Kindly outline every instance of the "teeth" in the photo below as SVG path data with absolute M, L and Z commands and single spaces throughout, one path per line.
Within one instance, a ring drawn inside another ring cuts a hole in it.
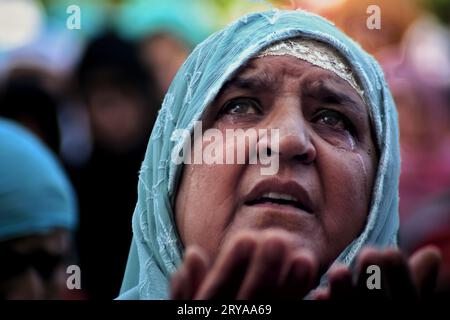
M 273 192 L 267 192 L 269 193 L 265 193 L 260 197 L 263 198 L 280 199 L 284 200 L 293 201 L 298 201 L 296 198 L 290 195 L 281 193 Z

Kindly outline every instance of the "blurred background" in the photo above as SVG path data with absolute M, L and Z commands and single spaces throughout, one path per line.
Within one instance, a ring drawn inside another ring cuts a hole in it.
M 67 249 L 72 263 L 81 266 L 81 290 L 67 290 L 63 284 L 57 298 L 66 299 L 112 299 L 118 295 L 131 239 L 131 218 L 137 197 L 136 190 L 138 173 L 152 127 L 163 97 L 179 67 L 195 46 L 213 32 L 246 13 L 274 8 L 302 9 L 318 13 L 328 18 L 377 58 L 383 68 L 397 104 L 400 120 L 402 163 L 400 187 L 401 247 L 410 252 L 426 244 L 433 243 L 441 248 L 445 263 L 438 282 L 442 290 L 450 290 L 450 0 L 281 0 L 277 1 L 247 0 L 100 0 L 96 1 L 70 0 L 0 0 L 0 117 L 11 119 L 32 131 L 61 161 L 75 189 L 78 198 L 79 222 L 77 231 L 72 233 L 72 245 Z M 370 30 L 365 21 L 374 13 L 366 11 L 370 5 L 380 6 L 381 28 Z M 0 283 L 0 297 L 8 298 L 4 288 Z

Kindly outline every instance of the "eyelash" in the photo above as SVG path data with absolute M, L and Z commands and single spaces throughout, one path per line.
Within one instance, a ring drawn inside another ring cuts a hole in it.
M 244 97 L 239 97 L 230 100 L 225 103 L 219 113 L 218 117 L 228 114 L 228 115 L 237 116 L 260 114 L 263 114 L 262 108 L 260 103 L 257 99 Z M 355 127 L 351 121 L 345 115 L 338 111 L 333 109 L 327 108 L 320 108 L 314 115 L 311 119 L 312 122 L 316 122 L 320 116 L 331 114 L 335 116 L 338 116 L 343 123 L 344 129 L 353 135 L 355 135 L 356 131 Z M 228 110 L 236 106 L 240 103 L 250 103 L 257 111 L 254 113 L 243 113 L 241 114 L 237 113 L 233 114 Z
M 338 111 L 333 109 L 325 108 L 321 108 L 315 114 L 312 118 L 312 121 L 315 122 L 322 116 L 330 115 L 330 114 L 334 116 L 338 116 L 343 123 L 344 127 L 344 129 L 354 135 L 356 131 L 354 126 L 353 124 L 345 115 Z
M 251 98 L 241 97 L 239 98 L 231 99 L 224 104 L 220 112 L 219 111 L 219 116 L 221 116 L 225 114 L 233 115 L 237 116 L 247 114 L 247 115 L 250 113 L 239 114 L 236 113 L 234 114 L 228 111 L 231 109 L 231 107 L 235 107 L 240 103 L 249 103 L 250 101 L 251 106 L 258 110 L 254 113 L 251 114 L 262 114 L 262 108 L 258 100 Z

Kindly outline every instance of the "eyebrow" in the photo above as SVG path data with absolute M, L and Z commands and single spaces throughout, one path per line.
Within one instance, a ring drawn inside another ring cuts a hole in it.
M 222 89 L 222 93 L 232 88 L 247 90 L 254 91 L 273 89 L 273 85 L 278 82 L 276 80 L 272 75 L 268 73 L 262 72 L 252 76 L 238 76 L 225 83 Z
M 307 81 L 305 84 L 305 91 L 304 97 L 314 98 L 324 103 L 336 104 L 342 106 L 349 107 L 349 109 L 355 113 L 360 114 L 365 113 L 365 106 L 364 102 L 360 101 L 349 95 L 333 87 L 327 80 L 335 81 L 331 79 L 319 79 L 321 80 Z M 270 90 L 274 90 L 274 86 L 280 82 L 275 77 L 269 73 L 261 72 L 255 75 L 249 76 L 238 75 L 225 83 L 221 90 L 220 95 L 231 89 L 238 89 L 259 92 L 264 92 Z M 298 91 L 301 93 L 302 89 Z
M 305 97 L 315 98 L 324 103 L 330 103 L 348 107 L 353 111 L 358 113 L 362 113 L 366 111 L 364 108 L 365 104 L 362 102 L 357 100 L 351 96 L 333 87 L 326 83 L 322 80 L 317 80 L 312 82 L 308 82 L 306 85 L 306 90 Z

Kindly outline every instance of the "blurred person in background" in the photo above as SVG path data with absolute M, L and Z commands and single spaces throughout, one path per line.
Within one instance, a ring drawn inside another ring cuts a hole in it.
M 218 21 L 211 18 L 217 15 L 214 4 L 218 2 L 212 1 L 193 0 L 188 2 L 173 0 L 160 1 L 156 0 L 130 0 L 118 6 L 116 20 L 118 32 L 125 38 L 134 41 L 138 44 L 139 55 L 149 72 L 154 75 L 160 99 L 165 95 L 172 80 L 179 68 L 195 45 L 206 38 L 215 29 L 211 26 Z
M 41 74 L 36 70 L 24 67 L 20 70 L 13 71 L 0 90 L 0 116 L 11 119 L 20 123 L 38 136 L 55 154 L 59 154 L 60 144 L 60 134 L 58 122 L 58 102 L 56 98 L 45 86 L 42 79 L 50 78 L 44 74 Z
M 38 138 L 22 125 L 0 118 L 0 274 L 0 299 L 60 299 L 68 297 L 66 269 L 74 255 L 72 238 L 77 222 L 77 211 L 76 198 L 71 185 L 57 159 L 52 153 Z
M 83 280 L 90 299 L 110 299 L 116 296 L 119 289 L 125 266 L 131 238 L 130 214 L 137 197 L 135 182 L 145 152 L 147 140 L 153 125 L 158 98 L 156 93 L 149 90 L 155 85 L 139 59 L 135 45 L 121 38 L 111 30 L 92 40 L 88 45 L 75 72 L 80 94 L 89 114 L 93 146 L 90 158 L 83 167 L 70 169 L 80 198 L 80 227 L 78 235 L 81 266 L 84 275 Z
M 179 38 L 175 34 L 168 32 L 157 32 L 159 33 L 149 35 L 143 38 L 140 42 L 140 52 L 143 61 L 150 72 L 154 72 L 156 82 L 160 97 L 162 98 L 167 91 L 176 73 L 189 54 L 191 49 L 187 43 Z

